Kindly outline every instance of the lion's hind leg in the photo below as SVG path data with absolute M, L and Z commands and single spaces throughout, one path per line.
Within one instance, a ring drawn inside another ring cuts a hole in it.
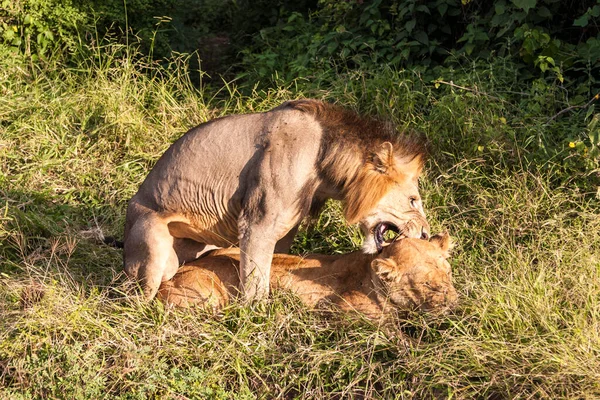
M 141 286 L 147 299 L 151 299 L 155 296 L 162 281 L 170 279 L 177 271 L 179 264 L 178 258 L 174 248 L 174 239 L 169 232 L 167 221 L 155 212 L 151 212 L 141 215 L 131 226 L 124 241 L 124 267 L 127 275 L 137 280 Z

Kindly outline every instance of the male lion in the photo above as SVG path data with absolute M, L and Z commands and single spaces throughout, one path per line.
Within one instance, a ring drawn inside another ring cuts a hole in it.
M 425 311 L 442 310 L 449 308 L 456 302 L 457 294 L 452 282 L 450 265 L 447 261 L 451 244 L 447 234 L 433 236 L 429 241 L 413 238 L 397 239 L 389 245 L 378 255 L 365 254 L 359 251 L 344 255 L 310 255 L 305 258 L 291 255 L 274 254 L 270 281 L 272 289 L 286 289 L 296 294 L 309 308 L 324 304 L 333 304 L 344 310 L 355 310 L 372 319 L 386 318 L 394 313 L 414 309 Z M 240 254 L 238 249 L 223 249 L 183 266 L 171 280 L 162 283 L 157 296 L 166 303 L 184 307 L 199 306 L 211 309 L 220 309 L 238 295 L 240 282 L 238 269 Z
M 360 117 L 334 105 L 307 99 L 287 102 L 265 113 L 229 116 L 204 123 L 188 132 L 171 146 L 158 161 L 129 203 L 126 218 L 124 246 L 124 267 L 127 274 L 139 280 L 148 299 L 154 297 L 161 282 L 174 276 L 179 266 L 194 259 L 214 247 L 228 247 L 239 242 L 242 253 L 240 264 L 243 294 L 249 299 L 268 295 L 272 253 L 287 251 L 301 220 L 312 212 L 317 212 L 328 198 L 343 200 L 348 223 L 359 222 L 366 235 L 365 251 L 371 253 L 381 248 L 384 231 L 393 230 L 410 237 L 428 237 L 428 228 L 418 190 L 418 180 L 424 161 L 424 145 L 420 138 L 399 134 L 388 124 Z

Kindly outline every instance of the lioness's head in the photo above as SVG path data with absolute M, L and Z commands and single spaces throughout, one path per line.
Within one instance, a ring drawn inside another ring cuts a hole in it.
M 382 252 L 371 264 L 373 281 L 382 300 L 401 310 L 409 310 L 413 309 L 425 311 L 446 310 L 452 307 L 457 301 L 457 293 L 452 282 L 451 268 L 447 260 L 451 246 L 451 240 L 447 233 L 443 233 L 432 237 L 429 241 L 420 239 L 408 238 L 395 239 L 391 244 L 384 247 Z
M 429 239 L 429 225 L 426 219 L 418 187 L 418 180 L 424 164 L 424 157 L 423 153 L 397 154 L 391 142 L 384 142 L 371 153 L 367 161 L 348 191 L 346 198 L 346 205 L 345 212 L 347 220 L 352 223 L 358 221 L 365 236 L 363 250 L 368 253 L 374 253 L 382 251 L 385 233 L 390 230 L 402 237 Z

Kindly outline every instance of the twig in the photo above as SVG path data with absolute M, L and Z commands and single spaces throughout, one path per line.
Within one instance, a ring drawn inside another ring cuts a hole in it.
M 586 108 L 590 106 L 594 101 L 600 99 L 600 93 L 598 93 L 584 105 L 576 105 L 568 107 L 560 111 L 549 119 L 548 120 L 545 124 L 546 125 L 547 125 L 559 116 L 567 112 L 571 111 L 575 109 Z
M 507 90 L 505 91 L 496 91 L 496 93 L 503 93 L 514 94 L 523 96 L 528 97 L 532 95 L 530 93 L 515 91 L 511 91 Z
M 483 95 L 500 101 L 505 102 L 505 100 L 500 98 L 478 90 L 454 84 L 452 81 L 448 82 L 441 80 L 437 80 L 433 82 L 436 84 L 444 84 L 449 86 L 452 87 L 471 92 L 477 94 Z

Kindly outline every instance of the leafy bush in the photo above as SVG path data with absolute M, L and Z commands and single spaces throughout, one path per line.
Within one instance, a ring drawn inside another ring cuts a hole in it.
M 79 41 L 78 28 L 87 21 L 87 15 L 76 8 L 70 0 L 3 0 L 0 9 L 0 43 L 9 48 L 14 53 L 19 53 L 31 56 L 34 61 L 43 58 L 52 52 L 61 49 L 73 52 Z
M 570 74 L 578 84 L 582 75 L 588 84 L 576 94 L 590 96 L 598 83 L 595 77 L 600 71 L 600 40 L 599 31 L 600 1 L 562 2 L 555 0 L 502 0 L 494 2 L 479 0 L 380 0 L 366 2 L 359 0 L 344 1 L 320 0 L 316 11 L 307 18 L 298 13 L 291 13 L 285 22 L 256 33 L 254 45 L 245 51 L 244 68 L 254 69 L 256 78 L 270 78 L 276 74 L 287 78 L 327 74 L 348 69 L 373 69 L 383 65 L 401 67 L 419 67 L 454 63 L 463 56 L 471 58 L 510 57 L 525 67 L 519 73 L 523 78 L 548 77 L 563 82 L 565 74 Z
M 80 44 L 93 44 L 103 40 L 106 35 L 113 36 L 124 43 L 137 43 L 142 53 L 158 58 L 165 58 L 171 55 L 172 51 L 191 53 L 199 48 L 202 38 L 215 32 L 231 30 L 235 5 L 234 1 L 208 0 L 185 1 L 181 0 L 135 0 L 131 1 L 113 0 L 101 1 L 67 0 L 63 1 L 55 0 L 2 0 L 0 11 L 0 44 L 11 48 L 14 53 L 33 57 L 34 61 L 55 51 L 69 58 Z M 66 54 L 60 50 L 67 50 Z

